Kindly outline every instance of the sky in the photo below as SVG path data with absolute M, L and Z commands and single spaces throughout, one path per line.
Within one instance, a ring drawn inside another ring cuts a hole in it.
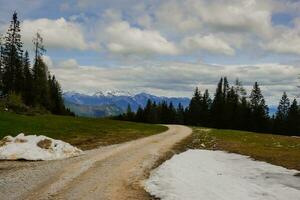
M 213 96 L 216 85 L 221 76 L 226 76 L 232 84 L 238 77 L 249 92 L 255 81 L 259 83 L 268 104 L 277 105 L 282 94 L 285 90 L 291 99 L 298 96 L 300 82 L 298 78 L 300 71 L 300 0 L 157 0 L 14 0 L 10 1 L 0 0 L 0 33 L 4 34 L 7 30 L 13 11 L 17 11 L 21 22 L 21 31 L 24 48 L 32 52 L 32 38 L 37 31 L 42 35 L 47 51 L 43 58 L 50 70 L 60 82 L 64 91 L 76 91 L 90 94 L 102 90 L 122 90 L 134 93 L 146 92 L 162 96 L 191 96 L 196 85 L 202 90 L 207 88 Z

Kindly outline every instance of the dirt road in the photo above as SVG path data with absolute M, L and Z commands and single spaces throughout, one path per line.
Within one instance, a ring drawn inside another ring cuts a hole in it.
M 191 134 L 192 130 L 188 127 L 176 125 L 170 125 L 168 131 L 160 134 L 116 145 L 109 146 L 96 149 L 90 151 L 86 151 L 84 155 L 74 158 L 58 161 L 28 162 L 0 162 L 0 189 L 1 199 L 83 199 L 112 200 L 135 199 L 144 199 L 148 196 L 141 188 L 141 183 L 146 177 L 148 172 L 158 159 L 166 153 L 175 144 Z

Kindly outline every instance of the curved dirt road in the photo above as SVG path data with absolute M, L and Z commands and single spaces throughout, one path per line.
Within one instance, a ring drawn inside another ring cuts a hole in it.
M 147 197 L 146 193 L 141 188 L 141 181 L 145 179 L 148 172 L 158 159 L 166 153 L 175 144 L 191 134 L 192 130 L 188 127 L 176 125 L 169 125 L 169 130 L 163 133 L 140 139 L 116 145 L 104 147 L 89 151 L 86 151 L 85 155 L 74 158 L 58 161 L 28 162 L 0 162 L 0 190 L 1 198 L 8 199 L 90 199 L 104 200 L 143 199 Z

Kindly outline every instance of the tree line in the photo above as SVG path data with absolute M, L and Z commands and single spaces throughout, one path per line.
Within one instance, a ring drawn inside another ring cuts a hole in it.
M 230 86 L 226 77 L 222 77 L 218 83 L 213 99 L 212 99 L 207 89 L 202 93 L 197 87 L 195 90 L 188 107 L 184 109 L 181 104 L 175 106 L 171 103 L 161 102 L 157 103 L 149 100 L 144 108 L 139 107 L 136 113 L 132 111 L 129 105 L 127 111 L 116 119 L 140 122 L 151 123 L 176 124 L 183 124 L 197 126 L 201 126 L 217 128 L 242 130 L 258 132 L 264 132 L 291 135 L 300 135 L 300 111 L 298 103 L 294 98 L 291 104 L 285 92 L 280 100 L 277 111 L 274 116 L 269 116 L 269 110 L 262 93 L 259 84 L 255 82 L 249 96 L 239 80 L 237 80 L 233 86 Z
M 51 75 L 46 64 L 43 60 L 42 57 L 46 50 L 45 49 L 43 43 L 43 39 L 39 33 L 36 33 L 33 39 L 34 51 L 34 56 L 33 67 L 31 64 L 28 51 L 23 52 L 23 44 L 21 40 L 21 35 L 20 22 L 17 13 L 14 11 L 9 28 L 5 36 L 0 39 L 0 96 L 2 100 L 7 99 L 20 98 L 22 102 L 26 107 L 36 107 L 44 109 L 54 114 L 65 115 L 73 115 L 73 113 L 64 106 L 61 87 L 54 75 Z

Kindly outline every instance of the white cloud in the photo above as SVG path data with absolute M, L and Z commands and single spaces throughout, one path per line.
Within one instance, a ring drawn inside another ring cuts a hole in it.
M 164 2 L 155 13 L 155 16 L 158 24 L 163 28 L 177 29 L 184 31 L 192 31 L 190 30 L 203 31 L 238 32 L 244 33 L 245 32 L 250 32 L 262 37 L 269 37 L 272 32 L 271 16 L 273 7 L 271 1 L 267 0 L 266 1 L 246 0 L 241 1 L 239 0 L 229 0 L 225 1 L 213 0 L 189 0 L 185 1 L 175 0 L 170 0 Z
M 185 2 L 174 0 L 165 1 L 160 5 L 159 5 L 157 10 L 153 12 L 156 19 L 156 23 L 155 25 L 159 27 L 159 28 L 169 32 L 174 32 L 172 31 L 179 32 L 186 32 L 192 30 L 198 29 L 202 26 L 202 22 L 199 17 L 197 13 L 194 10 L 189 4 L 191 2 Z
M 235 51 L 230 45 L 220 38 L 217 37 L 212 34 L 210 34 L 208 35 L 203 36 L 199 35 L 189 36 L 183 39 L 182 44 L 185 49 L 189 51 L 197 49 L 201 49 L 206 50 L 213 53 L 219 53 L 229 55 L 234 55 L 235 53 Z
M 176 55 L 178 52 L 178 50 L 174 44 L 170 42 L 165 38 L 157 31 L 153 30 L 144 30 L 134 27 L 130 26 L 129 22 L 123 21 L 115 22 L 107 26 L 105 31 L 107 38 L 107 47 L 110 52 L 122 54 L 134 54 L 141 55 L 155 54 Z
M 78 68 L 79 66 L 79 65 L 75 59 L 68 59 L 66 60 L 65 60 L 59 63 L 58 66 L 62 68 Z
M 276 29 L 277 33 L 275 37 L 270 41 L 266 44 L 262 44 L 261 46 L 266 49 L 272 51 L 279 53 L 281 53 L 300 54 L 300 18 L 294 20 L 294 27 L 292 28 L 283 27 L 279 27 Z
M 58 48 L 73 49 L 86 50 L 91 48 L 94 49 L 97 47 L 94 45 L 88 44 L 84 37 L 84 34 L 81 27 L 77 24 L 73 22 L 68 21 L 63 18 L 61 18 L 54 20 L 44 18 L 40 19 L 32 20 L 26 20 L 21 24 L 22 36 L 26 44 L 31 46 L 32 40 L 37 31 L 41 34 L 44 39 L 45 46 L 48 48 Z
M 220 3 L 220 1 L 206 1 L 203 3 L 196 4 L 194 5 L 199 14 L 201 18 L 205 23 L 220 29 L 228 31 L 232 31 L 251 32 L 256 34 L 260 36 L 269 36 L 272 31 L 271 19 L 272 11 L 272 7 L 267 3 L 268 1 L 263 2 L 255 0 L 248 0 L 240 1 L 232 0 L 225 3 Z
M 278 38 L 275 39 L 269 43 L 265 46 L 265 49 L 273 51 L 279 53 L 285 53 L 300 54 L 300 34 L 292 30 L 290 30 L 285 33 Z
M 56 76 L 62 85 L 64 90 L 71 90 L 82 91 L 91 93 L 100 90 L 115 89 L 124 90 L 132 92 L 150 92 L 158 95 L 177 96 L 191 96 L 196 85 L 202 90 L 208 88 L 213 96 L 218 81 L 221 76 L 227 76 L 233 82 L 237 77 L 241 80 L 248 91 L 252 88 L 254 81 L 258 81 L 262 88 L 263 93 L 266 98 L 268 104 L 277 105 L 283 91 L 287 91 L 290 98 L 297 96 L 298 92 L 298 83 L 297 76 L 300 66 L 286 65 L 273 63 L 252 65 L 213 65 L 201 63 L 188 63 L 170 62 L 151 64 L 137 64 L 133 66 L 124 66 L 108 68 L 106 67 L 84 66 L 79 65 L 75 60 L 71 59 L 67 61 L 57 64 L 57 66 L 50 69 Z M 61 63 L 68 63 L 67 65 Z

